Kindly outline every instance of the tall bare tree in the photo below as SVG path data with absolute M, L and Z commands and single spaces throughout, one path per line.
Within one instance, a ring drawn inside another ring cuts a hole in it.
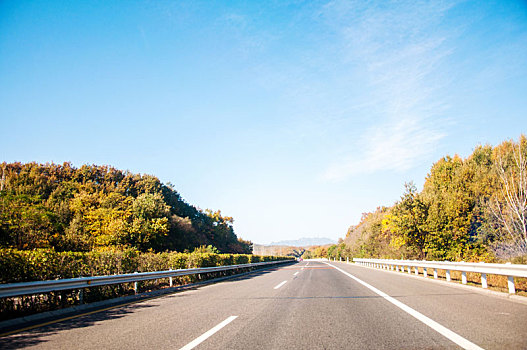
M 496 230 L 499 240 L 495 247 L 497 255 L 506 258 L 518 256 L 527 255 L 527 141 L 526 136 L 521 136 L 517 145 L 512 142 L 512 149 L 508 152 L 497 152 L 495 163 L 495 168 L 500 181 L 498 194 L 493 200 L 490 206 L 493 215 L 496 221 Z

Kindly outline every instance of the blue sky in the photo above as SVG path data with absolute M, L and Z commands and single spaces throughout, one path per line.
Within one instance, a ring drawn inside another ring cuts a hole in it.
M 187 201 L 202 208 L 218 209 L 234 218 L 237 235 L 259 243 L 304 237 L 343 238 L 349 225 L 357 224 L 362 214 L 382 205 L 392 205 L 402 194 L 405 182 L 413 180 L 420 188 L 432 164 L 445 154 L 468 156 L 477 144 L 495 144 L 527 132 L 527 2 L 517 1 L 278 1 L 0 1 L 0 161 L 72 162 L 76 167 L 85 164 L 106 164 L 133 172 L 157 175 L 163 182 L 171 182 Z

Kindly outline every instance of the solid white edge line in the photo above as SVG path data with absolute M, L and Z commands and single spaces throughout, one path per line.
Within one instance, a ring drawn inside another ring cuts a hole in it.
M 401 309 L 447 338 L 463 348 L 473 350 L 484 350 L 482 348 L 459 335 L 424 315 L 374 287 L 356 277 L 345 271 L 333 265 L 326 263 L 327 265 L 331 266 L 356 281 Z
M 239 316 L 230 316 L 225 320 L 208 331 L 194 340 L 183 347 L 179 350 L 188 350 L 192 349 L 198 345 L 217 332 L 231 322 Z
M 298 275 L 299 271 L 298 271 L 293 274 L 294 276 Z
M 274 287 L 274 289 L 277 289 L 283 286 L 287 281 L 286 279 L 285 281 L 281 282 L 281 283 Z

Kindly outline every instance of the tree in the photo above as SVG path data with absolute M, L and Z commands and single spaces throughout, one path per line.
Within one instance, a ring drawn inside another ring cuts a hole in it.
M 379 207 L 373 212 L 367 213 L 363 213 L 361 220 L 358 225 L 349 228 L 345 239 L 346 248 L 343 254 L 350 258 L 354 256 L 361 257 L 390 257 L 394 255 L 400 256 L 402 247 L 396 247 L 390 244 L 392 239 L 392 233 L 383 227 L 383 222 L 389 213 L 387 207 Z
M 383 221 L 383 226 L 392 233 L 392 245 L 395 247 L 401 247 L 405 245 L 414 251 L 417 256 L 422 259 L 426 257 L 426 251 L 425 249 L 427 241 L 426 222 L 428 207 L 423 201 L 416 188 L 413 182 L 405 183 L 405 192 L 399 202 L 394 205 Z
M 162 196 L 158 193 L 143 193 L 136 198 L 132 205 L 132 221 L 131 226 L 127 233 L 126 240 L 139 249 L 143 251 L 152 248 L 157 248 L 156 245 L 160 243 L 161 238 L 167 234 L 168 230 L 168 216 L 170 209 L 163 200 Z
M 426 230 L 428 234 L 425 250 L 429 258 L 440 259 L 459 260 L 464 259 L 469 247 L 472 220 L 476 199 L 473 193 L 472 186 L 475 171 L 471 163 L 465 161 L 457 155 L 453 157 L 448 156 L 441 159 L 433 165 L 429 175 L 427 176 L 421 196 L 427 207 Z
M 500 185 L 499 190 L 491 202 L 490 207 L 495 219 L 495 227 L 499 241 L 493 247 L 498 256 L 505 258 L 527 255 L 527 139 L 523 134 L 516 145 L 513 141 L 504 144 L 495 150 L 495 169 L 500 181 Z
M 120 249 L 131 247 L 142 250 L 192 250 L 201 245 L 217 247 L 221 252 L 242 253 L 251 253 L 251 242 L 239 239 L 234 232 L 232 218 L 222 216 L 220 211 L 204 212 L 185 202 L 170 184 L 164 185 L 155 176 L 135 174 L 118 170 L 108 166 L 84 165 L 76 169 L 69 164 L 0 163 L 0 246 L 24 249 L 53 247 L 59 251 L 85 251 L 109 247 Z

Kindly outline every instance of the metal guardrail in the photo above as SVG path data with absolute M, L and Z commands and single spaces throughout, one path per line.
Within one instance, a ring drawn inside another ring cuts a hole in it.
M 66 279 L 41 281 L 14 283 L 0 284 L 0 297 L 11 297 L 34 294 L 66 290 L 81 289 L 90 287 L 114 284 L 135 282 L 155 279 L 170 278 L 170 286 L 172 286 L 172 277 L 224 271 L 278 264 L 294 261 L 295 260 L 282 260 L 278 261 L 262 262 L 257 263 L 198 268 L 171 270 L 123 274 L 119 275 L 112 275 L 85 277 Z M 137 284 L 134 289 L 137 293 Z
M 477 263 L 457 262 L 433 261 L 407 260 L 371 259 L 353 258 L 354 262 L 364 266 L 386 269 L 405 272 L 411 273 L 412 268 L 415 268 L 415 275 L 419 275 L 418 268 L 423 268 L 423 275 L 427 278 L 427 269 L 433 269 L 434 278 L 437 278 L 437 270 L 446 270 L 446 280 L 451 282 L 451 271 L 462 271 L 462 283 L 467 284 L 466 272 L 472 272 L 481 274 L 481 283 L 483 288 L 487 288 L 487 274 L 508 276 L 508 291 L 512 294 L 516 293 L 514 282 L 514 277 L 527 277 L 527 265 L 515 264 L 508 263 L 504 264 L 487 263 L 481 262 Z

